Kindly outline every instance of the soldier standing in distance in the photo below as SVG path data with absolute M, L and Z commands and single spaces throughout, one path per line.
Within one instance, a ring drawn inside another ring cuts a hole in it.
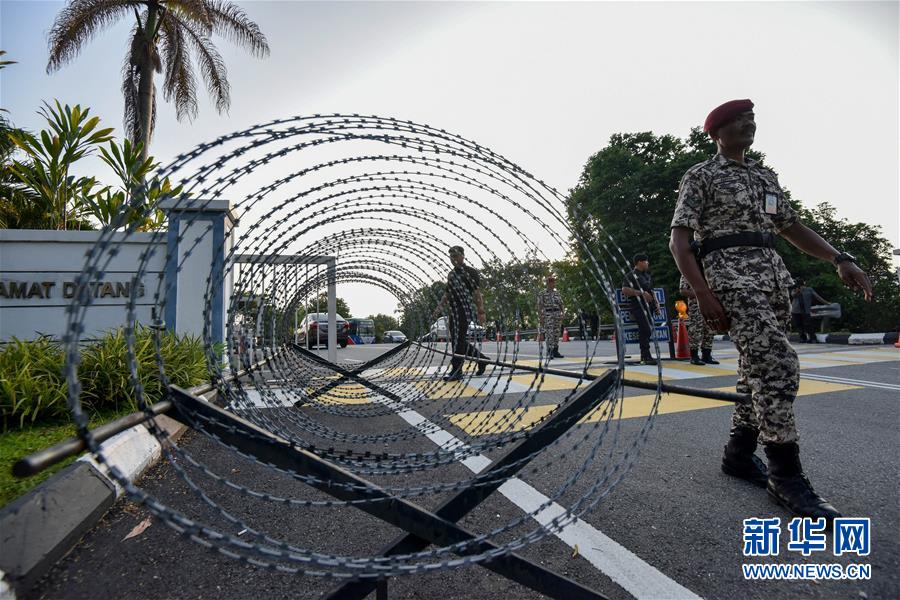
M 652 279 L 649 270 L 649 257 L 642 252 L 633 256 L 633 270 L 627 274 L 622 287 L 622 293 L 628 300 L 629 310 L 638 327 L 640 352 L 642 365 L 656 365 L 657 361 L 653 358 L 650 348 L 650 341 L 652 333 L 652 322 L 648 315 L 647 307 L 657 313 L 659 312 L 659 306 L 653 291 Z
M 439 315 L 445 306 L 449 305 L 448 318 L 448 326 L 451 349 L 455 355 L 450 362 L 450 372 L 444 377 L 444 381 L 458 381 L 462 379 L 462 368 L 464 360 L 461 355 L 487 359 L 468 339 L 470 322 L 485 323 L 485 315 L 483 299 L 480 287 L 480 275 L 477 270 L 465 264 L 464 249 L 460 246 L 454 246 L 449 249 L 449 256 L 453 267 L 448 274 L 446 290 L 433 314 L 433 318 Z M 487 366 L 484 361 L 477 366 L 476 375 L 483 375 Z
M 788 203 L 774 173 L 745 156 L 755 137 L 756 124 L 751 100 L 734 100 L 717 107 L 708 115 L 704 127 L 719 147 L 717 155 L 689 169 L 682 179 L 671 227 L 670 249 L 682 274 L 695 292 L 702 315 L 714 330 L 728 331 L 740 354 L 743 382 L 751 391 L 752 405 L 737 404 L 733 415 L 731 434 L 723 457 L 722 471 L 766 487 L 771 498 L 800 516 L 831 519 L 841 514 L 814 491 L 801 467 L 793 404 L 799 385 L 799 360 L 786 335 L 790 309 L 788 293 L 793 281 L 773 245 L 778 234 L 803 252 L 834 264 L 841 279 L 850 287 L 862 289 L 866 299 L 871 299 L 871 283 L 852 255 L 837 250 L 802 223 Z M 754 453 L 758 440 L 764 444 L 769 464 L 768 472 Z M 700 242 L 701 272 L 690 244 L 695 235 Z
M 688 332 L 691 357 L 690 363 L 695 365 L 716 364 L 721 364 L 711 356 L 715 331 L 705 322 L 696 299 L 696 294 L 682 275 L 679 285 L 681 295 L 687 298 L 688 312 L 688 319 L 686 324 Z
M 563 358 L 558 349 L 561 320 L 563 308 L 562 298 L 556 287 L 556 277 L 551 273 L 547 278 L 547 288 L 537 294 L 537 310 L 540 322 L 540 329 L 544 336 L 548 358 Z

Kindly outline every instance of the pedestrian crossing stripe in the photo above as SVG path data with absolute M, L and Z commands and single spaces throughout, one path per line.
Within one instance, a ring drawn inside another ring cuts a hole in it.
M 450 422 L 471 436 L 516 432 L 529 429 L 552 413 L 557 408 L 557 404 L 535 406 L 451 414 L 446 416 Z M 657 414 L 667 414 L 713 408 L 733 406 L 731 402 L 713 400 L 680 394 L 663 394 L 659 402 Z M 625 419 L 646 417 L 651 414 L 656 398 L 656 394 L 644 394 L 633 396 L 625 396 L 621 405 L 615 407 L 613 417 Z M 807 380 L 801 380 L 797 397 L 826 393 L 838 392 L 863 388 L 857 386 Z M 593 423 L 610 418 L 608 403 L 605 403 L 582 419 L 579 423 Z M 713 388 L 717 391 L 734 392 L 733 387 Z

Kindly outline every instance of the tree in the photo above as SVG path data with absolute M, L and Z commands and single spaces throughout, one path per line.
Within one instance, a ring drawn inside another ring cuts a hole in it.
M 868 274 L 873 284 L 873 301 L 865 302 L 861 294 L 846 287 L 835 274 L 835 269 L 832 265 L 804 254 L 785 241 L 779 241 L 778 250 L 795 279 L 802 278 L 828 301 L 841 303 L 842 316 L 838 326 L 844 330 L 860 332 L 894 331 L 900 329 L 900 286 L 891 264 L 891 244 L 883 235 L 881 226 L 874 226 L 863 223 L 852 223 L 845 219 L 838 218 L 834 207 L 827 203 L 823 203 L 812 209 L 801 208 L 799 212 L 802 221 L 829 241 L 833 246 L 856 256 L 862 267 Z
M 314 297 L 308 300 L 305 308 L 301 307 L 297 313 L 298 321 L 306 316 L 306 314 L 318 312 L 327 313 L 327 293 L 321 293 L 318 297 Z M 336 313 L 347 319 L 352 318 L 352 314 L 346 301 L 340 297 L 336 297 Z
M 147 159 L 156 116 L 156 89 L 153 78 L 156 73 L 163 73 L 163 97 L 174 103 L 178 120 L 194 118 L 198 112 L 195 70 L 191 56 L 192 51 L 202 77 L 219 113 L 230 106 L 230 90 L 224 61 L 211 40 L 213 34 L 221 35 L 249 50 L 252 55 L 263 57 L 268 55 L 269 49 L 265 36 L 240 8 L 226 0 L 71 0 L 57 16 L 49 32 L 49 58 L 46 72 L 51 73 L 73 59 L 89 40 L 110 24 L 128 15 L 134 14 L 129 51 L 123 64 L 124 124 L 126 133 L 135 144 L 141 142 L 143 160 Z
M 158 207 L 160 199 L 174 197 L 184 197 L 181 186 L 173 187 L 168 177 L 161 179 L 153 178 L 148 181 L 148 177 L 158 166 L 151 157 L 144 159 L 140 143 L 133 145 L 127 138 L 121 147 L 114 141 L 110 141 L 108 149 L 100 147 L 101 158 L 110 167 L 120 180 L 120 186 L 116 188 L 106 186 L 98 192 L 87 196 L 84 201 L 84 214 L 94 218 L 102 225 L 116 224 L 117 228 L 127 227 L 136 231 L 150 231 L 160 229 L 166 221 L 166 214 Z
M 112 128 L 99 129 L 100 117 L 89 117 L 90 108 L 62 106 L 57 100 L 54 107 L 48 104 L 39 112 L 47 120 L 47 128 L 36 135 L 6 126 L 5 118 L 1 120 L 3 139 L 23 155 L 21 160 L 10 159 L 11 152 L 3 145 L 3 177 L 0 181 L 0 224 L 6 228 L 55 229 L 93 229 L 95 223 L 140 231 L 156 229 L 163 225 L 166 215 L 154 207 L 163 196 L 175 196 L 181 194 L 181 187 L 173 188 L 168 178 L 159 179 L 150 177 L 157 165 L 152 158 L 143 159 L 140 144 L 134 145 L 126 139 L 121 147 L 111 136 Z M 75 172 L 76 162 L 97 152 L 120 180 L 119 187 L 103 186 L 93 177 L 78 176 Z
M 17 148 L 13 140 L 13 136 L 21 135 L 26 132 L 15 127 L 5 114 L 9 112 L 5 109 L 0 108 L 0 228 L 18 228 L 31 227 L 32 223 L 43 222 L 48 217 L 37 203 L 35 194 L 21 183 L 12 170 L 12 158 Z M 0 70 L 17 61 L 0 60 Z M 5 55 L 5 51 L 0 50 L 0 58 Z
M 93 177 L 77 176 L 71 173 L 72 166 L 83 157 L 93 154 L 99 145 L 112 139 L 112 128 L 96 129 L 100 121 L 99 117 L 89 117 L 89 109 L 82 109 L 80 105 L 63 107 L 57 100 L 54 107 L 48 104 L 39 112 L 46 119 L 49 129 L 44 130 L 37 136 L 22 130 L 11 132 L 9 137 L 18 149 L 25 154 L 24 160 L 13 160 L 8 168 L 24 187 L 32 191 L 29 221 L 44 221 L 43 228 L 62 229 L 73 228 L 80 229 L 91 228 L 81 213 L 84 198 L 90 195 L 97 181 Z M 10 226 L 36 226 L 34 222 L 18 222 Z
M 503 263 L 498 259 L 487 262 L 481 270 L 482 285 L 487 325 L 492 325 L 497 321 L 503 330 L 510 330 L 518 325 L 519 330 L 537 329 L 538 325 L 536 306 L 537 293 L 545 287 L 546 278 L 550 271 L 550 262 L 538 259 L 536 255 L 530 255 L 521 260 L 513 260 Z
M 689 167 L 714 155 L 717 150 L 710 137 L 695 127 L 685 141 L 670 135 L 657 136 L 650 132 L 612 135 L 607 146 L 589 158 L 577 186 L 570 193 L 567 203 L 568 218 L 572 227 L 586 241 L 595 257 L 607 255 L 600 243 L 609 234 L 620 246 L 630 269 L 630 257 L 637 252 L 647 252 L 655 283 L 667 289 L 670 308 L 676 296 L 680 275 L 668 248 L 670 224 L 676 201 L 680 179 Z M 837 247 L 856 254 L 874 281 L 877 296 L 873 304 L 865 304 L 854 292 L 843 287 L 831 265 L 805 255 L 783 240 L 779 241 L 778 249 L 791 273 L 805 278 L 829 300 L 840 302 L 844 309 L 843 326 L 857 330 L 889 330 L 895 328 L 900 302 L 896 280 L 890 272 L 890 243 L 882 237 L 880 228 L 836 219 L 833 207 L 824 204 L 813 210 L 804 209 L 785 189 L 785 197 L 800 214 L 802 221 Z M 579 269 L 587 257 L 582 248 L 573 244 L 570 271 Z M 750 150 L 749 157 L 765 164 L 765 155 Z M 614 285 L 621 285 L 620 274 L 610 269 Z M 595 298 L 600 290 L 592 289 Z
M 385 331 L 394 330 L 399 330 L 400 326 L 399 322 L 395 317 L 380 313 L 375 315 L 371 315 L 366 318 L 373 320 L 375 329 L 375 334 L 376 340 L 382 340 Z
M 401 328 L 409 339 L 416 339 L 429 332 L 433 322 L 432 313 L 442 297 L 446 289 L 446 283 L 442 281 L 436 281 L 420 288 L 409 295 L 406 302 L 399 306 L 398 310 L 401 314 L 400 320 Z
M 532 254 L 523 259 L 515 259 L 504 263 L 498 259 L 490 260 L 480 269 L 482 293 L 484 300 L 486 327 L 493 328 L 497 322 L 503 331 L 510 331 L 517 326 L 522 330 L 537 328 L 536 295 L 545 285 L 546 276 L 550 271 L 550 263 Z M 417 338 L 429 331 L 434 320 L 431 315 L 445 293 L 446 282 L 436 281 L 415 291 L 403 305 L 399 307 L 401 328 L 411 339 Z
M 631 268 L 631 257 L 640 251 L 648 254 L 655 283 L 666 288 L 670 297 L 677 288 L 679 276 L 668 247 L 669 228 L 677 197 L 677 190 L 680 179 L 688 168 L 714 154 L 716 149 L 708 136 L 695 128 L 686 141 L 670 135 L 657 136 L 650 132 L 612 135 L 607 146 L 589 158 L 577 186 L 572 190 L 568 199 L 568 212 L 570 223 L 588 242 L 595 257 L 607 255 L 597 240 L 606 240 L 605 230 L 620 246 L 627 269 Z M 622 277 L 620 273 L 612 271 L 613 285 L 620 286 Z M 579 261 L 586 259 L 583 249 L 575 246 L 574 251 Z M 592 292 L 596 298 L 600 289 L 592 281 Z M 762 160 L 760 154 L 752 154 L 755 159 Z

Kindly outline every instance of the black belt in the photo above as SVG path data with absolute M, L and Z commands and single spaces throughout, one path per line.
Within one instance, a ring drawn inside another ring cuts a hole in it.
M 543 312 L 560 312 L 560 309 L 554 309 L 547 308 L 543 309 Z
M 721 249 L 733 247 L 754 247 L 775 248 L 776 235 L 771 233 L 751 232 L 742 232 L 740 233 L 727 235 L 701 241 L 698 257 L 702 258 L 712 252 Z

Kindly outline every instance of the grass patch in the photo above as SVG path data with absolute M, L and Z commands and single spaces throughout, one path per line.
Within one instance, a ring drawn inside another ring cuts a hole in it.
M 0 433 L 0 507 L 4 506 L 73 462 L 78 457 L 71 457 L 32 477 L 20 479 L 12 475 L 12 466 L 19 458 L 57 443 L 76 435 L 75 425 L 70 422 L 62 422 L 55 424 L 42 423 L 32 426 Z M 93 415 L 90 420 L 90 427 L 94 428 L 128 414 L 133 411 L 124 408 L 118 412 L 110 411 Z
M 147 404 L 152 405 L 165 396 L 157 360 L 162 360 L 169 383 L 188 388 L 208 379 L 207 360 L 202 340 L 194 336 L 160 332 L 140 326 L 134 331 L 134 344 L 130 349 L 122 328 L 109 331 L 99 339 L 85 343 L 80 348 L 80 362 L 78 374 L 82 389 L 79 397 L 83 410 L 103 414 L 124 410 L 137 411 L 137 393 L 131 379 L 129 349 L 134 352 L 134 367 Z M 31 427 L 40 423 L 61 423 L 69 417 L 64 369 L 65 359 L 61 344 L 45 336 L 34 340 L 13 339 L 0 349 L 0 426 L 3 431 Z
M 61 344 L 46 337 L 33 340 L 12 340 L 0 348 L 0 506 L 5 505 L 71 463 L 75 456 L 31 478 L 17 480 L 11 473 L 12 466 L 19 458 L 76 435 L 68 407 L 66 385 L 63 373 L 65 361 Z M 80 398 L 83 411 L 90 416 L 90 428 L 96 427 L 137 410 L 137 394 L 130 375 L 129 347 L 122 328 L 106 332 L 100 339 L 88 342 L 80 347 L 79 377 L 82 387 Z M 165 396 L 157 362 L 157 343 L 168 381 L 186 389 L 208 379 L 207 359 L 201 338 L 157 331 L 138 326 L 134 333 L 133 353 L 136 372 L 147 404 L 152 405 Z

